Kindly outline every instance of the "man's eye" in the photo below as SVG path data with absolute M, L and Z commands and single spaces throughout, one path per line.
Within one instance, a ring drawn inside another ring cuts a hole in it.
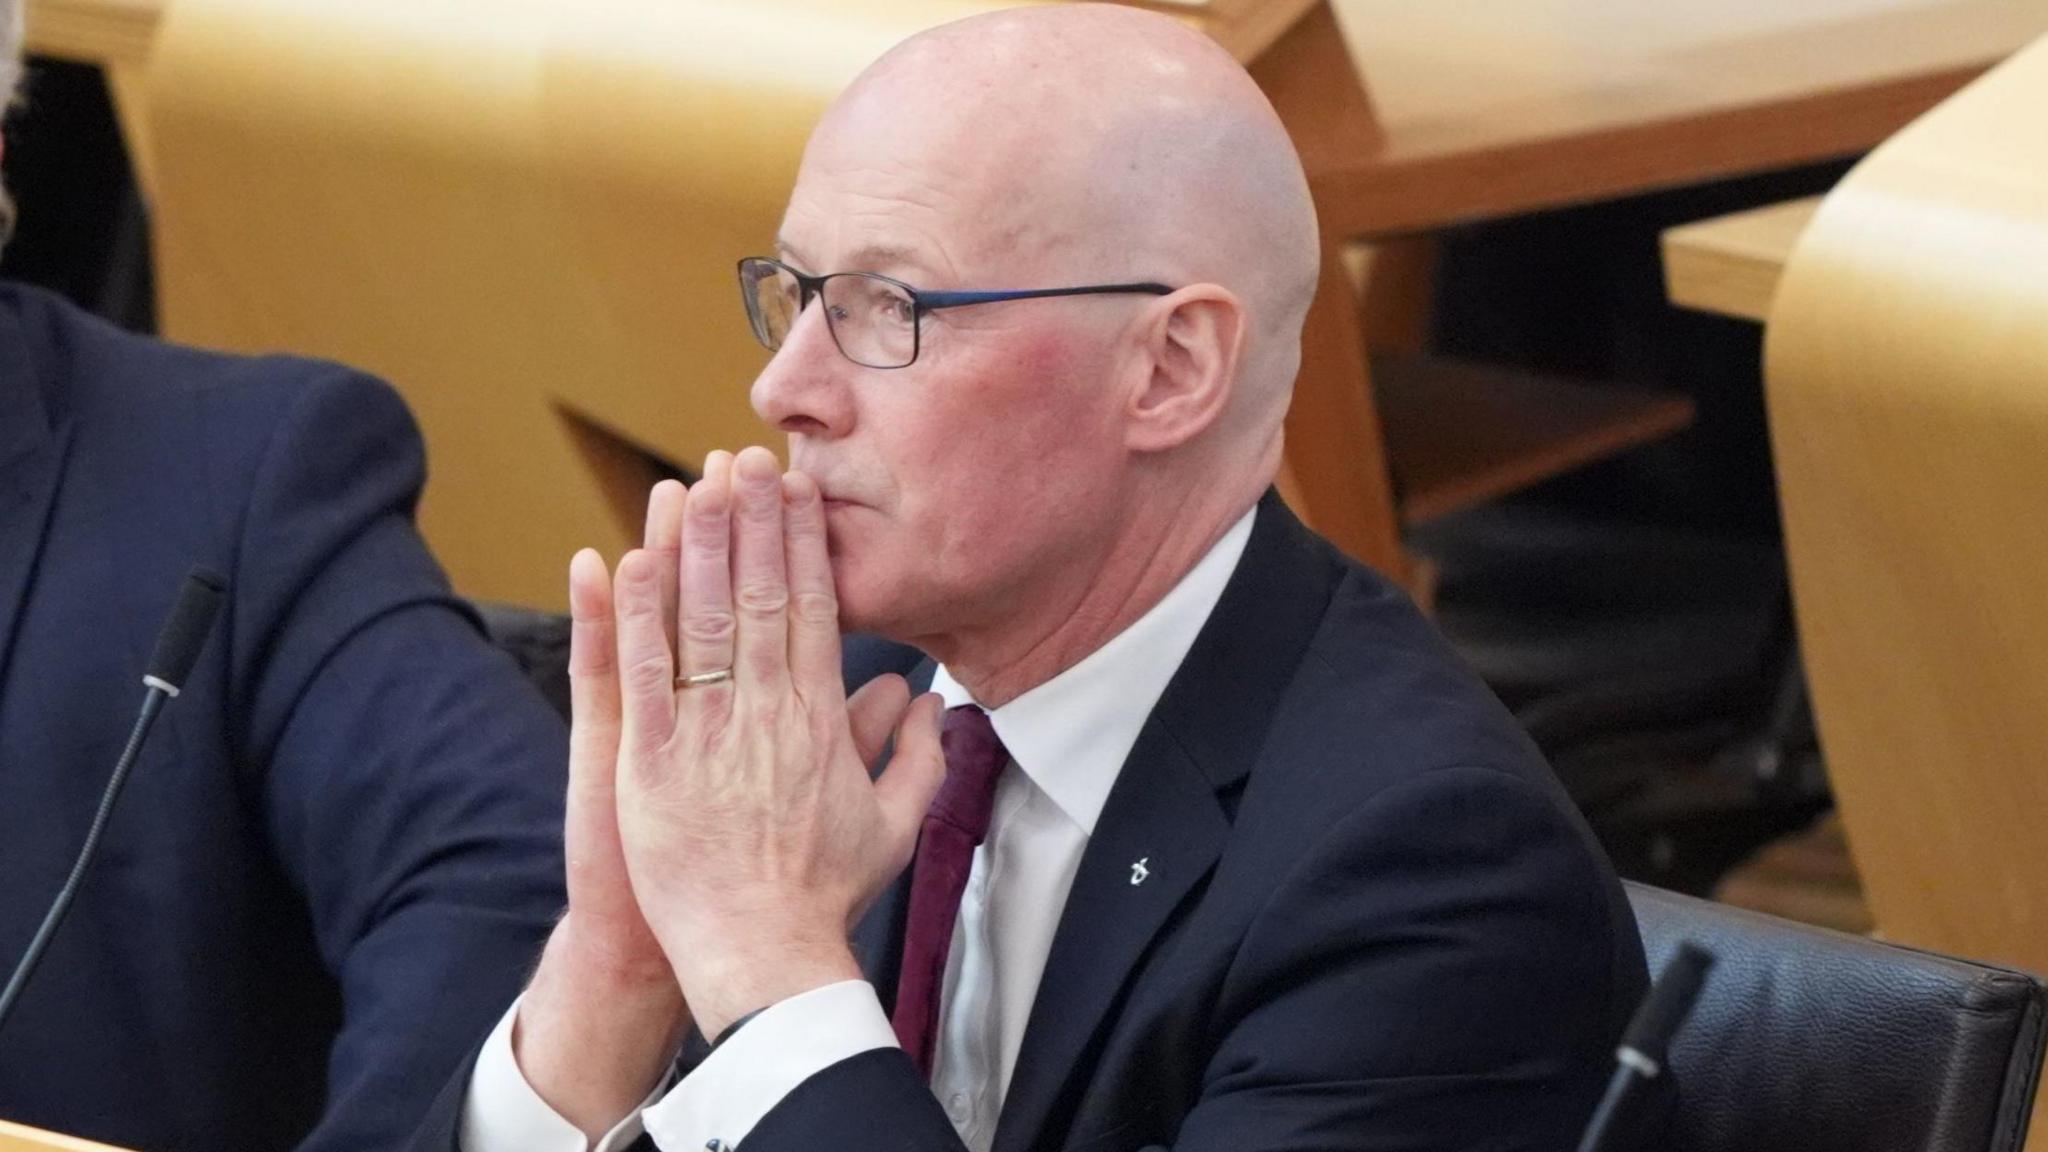
M 908 299 L 889 295 L 882 300 L 881 309 L 883 318 L 893 323 L 907 326 L 913 321 L 915 312 L 914 304 Z

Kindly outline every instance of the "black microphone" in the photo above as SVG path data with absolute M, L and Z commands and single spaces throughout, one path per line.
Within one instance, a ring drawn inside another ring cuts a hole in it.
M 1689 941 L 1681 942 L 1658 982 L 1637 1010 L 1616 1053 L 1617 1067 L 1578 1147 L 1578 1152 L 1600 1152 L 1622 1107 L 1646 1085 L 1663 1075 L 1670 1043 L 1691 1012 L 1714 960 L 1712 953 Z
M 6 1020 L 73 901 L 93 857 L 117 797 L 147 735 L 167 699 L 178 696 L 214 624 L 224 596 L 225 581 L 217 572 L 196 565 L 187 576 L 174 608 L 160 634 L 143 680 L 146 692 L 141 711 L 105 789 L 80 852 L 65 883 L 0 995 L 0 1028 Z

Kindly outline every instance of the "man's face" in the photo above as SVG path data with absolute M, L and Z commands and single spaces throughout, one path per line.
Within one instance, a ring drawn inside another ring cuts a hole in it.
M 826 498 L 835 576 L 846 626 L 909 640 L 996 626 L 1056 576 L 1086 568 L 1115 525 L 1115 495 L 1126 479 L 1116 375 L 1134 301 L 1112 297 L 1009 302 L 925 313 L 917 361 L 898 370 L 861 367 L 837 350 L 818 302 L 813 300 L 751 390 L 757 413 L 789 434 L 791 465 L 814 476 Z M 781 230 L 781 260 L 809 275 L 858 270 L 888 275 L 922 290 L 1053 287 L 1044 238 L 1065 234 L 1060 222 L 1033 216 L 1056 207 L 1004 173 L 1000 150 L 903 126 L 901 111 L 855 107 L 843 112 L 808 151 Z

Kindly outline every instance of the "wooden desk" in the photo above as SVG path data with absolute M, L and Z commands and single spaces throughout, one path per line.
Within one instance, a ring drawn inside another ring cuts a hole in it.
M 1358 347 L 1376 336 L 1344 302 L 1348 285 L 1333 281 L 1347 242 L 1425 233 L 1445 226 L 1840 157 L 1867 150 L 2048 27 L 2048 0 L 1689 0 L 1650 4 L 1626 0 L 1474 0 L 1421 5 L 1408 0 L 1329 0 L 1251 66 L 1293 132 L 1310 172 L 1325 235 L 1325 299 L 1312 316 L 1288 437 L 1298 503 L 1313 524 L 1356 555 L 1399 571 L 1398 519 L 1369 368 Z
M 1341 35 L 1367 91 L 1378 140 L 1361 147 L 1341 110 L 1312 113 L 1324 94 L 1294 86 L 1275 93 L 1276 102 L 1303 131 L 1299 140 L 1331 229 L 1360 235 L 1415 231 L 1853 154 L 1867 149 L 2048 28 L 2045 0 L 1557 0 L 1333 0 Z
M 123 1152 L 114 1147 L 32 1128 L 0 1120 L 0 1152 Z
M 1333 0 L 1336 32 L 1364 91 L 1333 90 L 1318 69 L 1272 90 L 1311 169 L 1329 230 L 1360 235 L 1417 231 L 1864 151 L 2048 27 L 2048 0 L 1775 0 L 1478 0 L 1418 5 L 1411 0 Z M 32 52 L 107 65 L 144 63 L 166 0 L 27 0 L 28 46 Z M 1183 15 L 1247 61 L 1256 59 L 1315 8 L 1318 0 L 1140 0 L 1142 6 Z M 1303 40 L 1323 41 L 1327 22 L 1318 22 Z
M 109 66 L 145 63 L 167 0 L 27 0 L 27 48 L 36 54 Z M 1241 59 L 1257 58 L 1320 0 L 1128 0 L 1133 4 L 1179 17 L 1209 34 Z
M 1350 552 L 1400 576 L 1402 510 L 1428 504 L 1396 499 L 1396 475 L 1365 346 L 1387 326 L 1381 310 L 1362 320 L 1358 290 L 1345 272 L 1345 251 L 1359 237 L 1382 241 L 1472 221 L 1847 155 L 1867 149 L 2048 26 L 2047 0 L 1610 0 L 1139 0 L 1197 23 L 1248 62 L 1293 132 L 1310 172 L 1325 235 L 1324 287 L 1310 316 L 1282 486 L 1304 517 Z M 155 183 L 137 82 L 164 0 L 28 0 L 30 46 L 40 52 L 107 63 L 146 194 Z M 1513 468 L 1485 477 L 1441 476 L 1449 490 L 1484 491 Z M 1413 313 L 1426 307 L 1427 293 L 1411 286 L 1401 305 Z M 1616 413 L 1615 429 L 1653 427 L 1634 414 Z M 1575 456 L 1543 444 L 1540 454 L 1559 465 Z M 1387 287 L 1383 271 L 1366 285 L 1368 301 Z M 1574 445 L 1615 441 L 1598 427 Z M 1445 457 L 1483 458 L 1452 445 Z M 631 439 L 632 428 L 609 427 L 606 434 Z
M 28 0 L 26 7 L 26 49 L 32 53 L 108 66 L 146 63 L 164 0 Z
M 1667 295 L 1672 303 L 1688 308 L 1762 323 L 1767 319 L 1780 277 L 1797 241 L 1812 220 L 1822 200 L 1814 196 L 1666 229 L 1661 238 Z

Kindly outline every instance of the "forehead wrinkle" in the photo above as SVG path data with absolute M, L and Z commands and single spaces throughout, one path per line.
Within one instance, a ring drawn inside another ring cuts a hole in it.
M 864 140 L 858 120 L 836 124 L 806 159 L 787 219 L 801 220 L 807 235 L 823 220 L 834 234 L 850 238 L 841 251 L 857 251 L 873 258 L 900 257 L 902 263 L 937 270 L 961 286 L 967 278 L 1004 274 L 1010 254 L 1041 233 L 1036 183 L 1017 163 L 1018 148 L 974 137 L 963 124 L 930 124 L 916 136 L 891 130 L 879 141 Z

